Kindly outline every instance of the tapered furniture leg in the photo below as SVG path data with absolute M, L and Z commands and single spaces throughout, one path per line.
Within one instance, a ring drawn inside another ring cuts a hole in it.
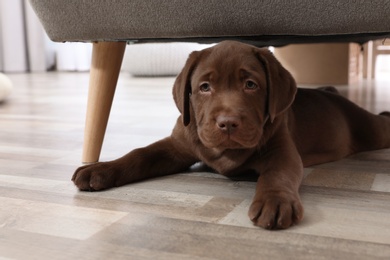
M 126 45 L 126 42 L 99 42 L 93 44 L 92 62 L 91 64 L 89 88 L 87 109 L 84 136 L 83 152 L 82 159 L 82 163 L 90 163 L 97 162 L 99 159 L 108 120 L 118 78 Z

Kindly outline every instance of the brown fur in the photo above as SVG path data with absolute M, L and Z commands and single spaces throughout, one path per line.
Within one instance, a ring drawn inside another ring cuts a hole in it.
M 259 175 L 253 202 L 249 210 L 249 216 L 255 225 L 271 229 L 283 229 L 299 222 L 303 217 L 303 209 L 298 192 L 303 174 L 303 167 L 336 160 L 357 152 L 390 147 L 390 122 L 389 113 L 374 115 L 360 108 L 341 96 L 331 87 L 316 90 L 298 89 L 293 78 L 274 57 L 269 51 L 241 43 L 226 41 L 205 50 L 192 53 L 182 71 L 176 79 L 173 89 L 174 100 L 181 114 L 170 136 L 146 147 L 134 150 L 117 160 L 84 166 L 77 169 L 72 179 L 80 190 L 100 190 L 123 185 L 144 179 L 176 173 L 186 170 L 194 163 L 201 161 L 225 176 L 239 175 L 250 170 L 255 172 Z

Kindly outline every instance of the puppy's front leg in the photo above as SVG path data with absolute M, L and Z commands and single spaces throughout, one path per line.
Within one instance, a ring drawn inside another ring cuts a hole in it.
M 260 174 L 257 184 L 255 196 L 249 210 L 249 216 L 255 225 L 269 229 L 284 229 L 289 227 L 294 224 L 298 223 L 303 217 L 303 209 L 298 192 L 303 175 L 303 168 L 301 159 L 288 133 L 284 133 L 274 136 L 267 144 L 267 150 L 261 157 L 256 167 Z
M 196 158 L 189 154 L 185 153 L 179 144 L 175 142 L 172 137 L 168 137 L 155 143 L 143 148 L 136 149 L 122 157 L 112 161 L 104 162 L 83 166 L 77 169 L 71 179 L 80 190 L 89 191 L 96 191 L 124 185 L 144 179 L 177 173 L 186 169 L 196 162 Z

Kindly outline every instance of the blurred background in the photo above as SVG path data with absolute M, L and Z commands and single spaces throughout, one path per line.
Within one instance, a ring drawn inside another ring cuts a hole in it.
M 51 42 L 27 0 L 0 0 L 0 72 L 9 73 L 21 72 L 66 71 L 89 71 L 92 44 L 76 43 L 57 43 Z M 276 54 L 285 66 L 292 68 L 295 77 L 304 84 L 311 83 L 316 84 L 322 82 L 305 82 L 306 78 L 302 77 L 300 70 L 313 69 L 313 60 L 320 64 L 320 59 L 331 58 L 335 64 L 341 64 L 340 53 L 344 53 L 348 68 L 343 68 L 351 73 L 351 67 L 358 67 L 354 69 L 355 73 L 367 77 L 375 76 L 375 72 L 382 73 L 390 73 L 390 54 L 390 47 L 388 41 L 381 40 L 376 43 L 366 44 L 364 48 L 365 56 L 361 50 L 361 46 L 353 46 L 346 44 L 329 45 L 328 52 L 324 46 L 314 45 L 303 45 L 289 46 L 282 48 L 276 48 Z M 136 76 L 175 76 L 180 70 L 191 51 L 205 48 L 211 46 L 192 43 L 168 43 L 166 44 L 153 44 L 131 45 L 127 47 L 122 69 Z M 296 59 L 295 55 L 305 54 L 305 58 L 300 60 L 301 64 L 289 64 L 291 59 Z M 330 80 L 322 83 L 337 83 Z M 356 54 L 362 54 L 361 61 Z M 323 53 L 316 56 L 312 53 Z M 340 82 L 344 84 L 349 82 Z
M 0 0 L 0 71 L 5 73 L 32 72 L 39 72 L 56 70 L 59 71 L 88 71 L 90 64 L 92 45 L 83 43 L 54 43 L 47 36 L 41 24 L 27 0 Z M 149 76 L 168 75 L 176 75 L 183 65 L 188 55 L 191 51 L 200 49 L 210 46 L 194 43 L 169 43 L 165 44 L 155 44 L 128 46 L 123 63 L 123 70 L 126 70 L 135 75 Z

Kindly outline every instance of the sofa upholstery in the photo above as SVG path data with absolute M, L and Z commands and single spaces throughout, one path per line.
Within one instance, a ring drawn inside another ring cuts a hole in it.
M 254 42 L 258 45 L 277 45 L 300 42 L 351 41 L 362 42 L 375 38 L 384 38 L 390 36 L 390 1 L 384 0 L 359 1 L 351 0 L 234 0 L 166 0 L 162 1 L 148 0 L 43 0 L 29 0 L 43 24 L 50 38 L 54 41 L 107 41 L 118 40 L 141 41 L 183 41 L 214 42 L 223 39 L 237 39 Z

